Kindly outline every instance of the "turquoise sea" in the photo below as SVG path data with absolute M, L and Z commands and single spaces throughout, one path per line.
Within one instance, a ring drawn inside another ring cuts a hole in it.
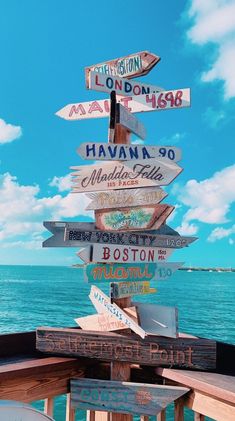
M 33 330 L 42 325 L 63 327 L 75 325 L 74 318 L 95 313 L 94 309 L 88 297 L 90 285 L 83 281 L 83 270 L 67 267 L 41 266 L 0 266 L 0 281 L 1 295 L 0 318 L 0 333 L 4 333 Z M 235 273 L 211 272 L 194 272 L 178 271 L 169 280 L 156 282 L 157 293 L 153 295 L 139 296 L 138 301 L 150 302 L 163 305 L 176 306 L 179 311 L 179 323 L 180 331 L 235 344 Z M 56 406 L 54 418 L 58 421 L 64 421 L 65 417 L 64 399 L 59 397 L 56 401 Z M 108 294 L 108 285 L 100 284 L 100 288 Z M 186 420 L 192 420 L 191 416 L 187 415 Z M 77 419 L 84 419 L 81 413 Z M 169 421 L 173 419 L 170 414 Z

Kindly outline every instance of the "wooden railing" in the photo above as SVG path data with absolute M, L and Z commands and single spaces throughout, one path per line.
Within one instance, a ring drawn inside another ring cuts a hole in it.
M 61 395 L 66 395 L 66 421 L 75 421 L 75 411 L 71 408 L 70 378 L 82 377 L 106 379 L 110 378 L 110 364 L 94 362 L 94 360 L 43 356 L 35 350 L 35 332 L 20 334 L 0 335 L 0 399 L 15 400 L 30 403 L 40 400 L 44 400 L 44 412 L 53 417 L 54 413 L 54 398 Z M 167 384 L 185 386 L 190 389 L 190 393 L 174 402 L 174 421 L 184 421 L 184 408 L 190 408 L 194 413 L 194 421 L 204 421 L 205 415 L 217 421 L 235 421 L 235 377 L 221 374 L 157 368 L 143 368 L 136 365 L 131 365 L 131 380 L 137 382 Z M 90 412 L 90 421 L 102 420 L 101 414 Z M 156 421 L 167 421 L 166 411 L 162 412 L 156 416 Z M 141 421 L 149 421 L 148 416 L 140 416 Z

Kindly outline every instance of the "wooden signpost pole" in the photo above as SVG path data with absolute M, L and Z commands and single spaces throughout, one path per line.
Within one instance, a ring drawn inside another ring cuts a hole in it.
M 129 363 L 114 361 L 111 364 L 111 380 L 126 381 L 130 381 L 131 372 L 131 368 Z M 130 137 L 131 133 L 125 128 L 121 125 L 117 124 L 115 128 L 114 143 L 117 144 L 126 144 L 130 143 Z M 129 414 L 122 414 L 110 413 L 110 421 L 130 421 L 134 418 Z M 129 297 L 118 299 L 113 300 L 121 309 L 131 307 L 131 297 Z M 116 97 L 115 100 L 116 103 Z

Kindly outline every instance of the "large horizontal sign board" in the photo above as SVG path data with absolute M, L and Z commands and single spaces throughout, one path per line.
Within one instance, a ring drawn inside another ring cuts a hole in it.
M 160 306 L 155 304 L 142 303 L 138 302 L 133 302 L 132 305 L 136 307 L 139 322 L 142 328 L 150 335 L 161 335 L 167 337 L 175 338 L 178 337 L 178 312 L 177 308 L 173 307 Z
M 161 248 L 153 247 L 155 248 L 147 247 L 136 247 L 116 245 L 112 245 L 94 244 L 93 246 L 87 247 L 79 251 L 77 254 L 85 263 L 93 262 L 108 263 L 112 262 L 121 263 L 131 263 L 140 262 L 144 263 L 153 262 L 163 261 L 167 260 L 174 250 L 175 249 L 169 248 Z
M 216 341 L 207 339 L 183 337 L 175 338 L 168 338 L 160 336 L 150 336 L 142 340 L 138 337 L 132 336 L 126 336 L 108 332 L 100 333 L 76 329 L 45 327 L 41 327 L 37 329 L 37 341 L 36 346 L 39 351 L 51 354 L 65 355 L 72 357 L 83 357 L 92 358 L 104 361 L 121 361 L 135 363 L 143 365 L 177 368 L 177 367 L 202 370 L 212 370 L 216 368 Z
M 167 110 L 170 109 L 178 109 L 188 107 L 190 107 L 190 88 L 185 88 L 185 89 L 166 91 L 154 94 L 147 94 L 135 96 L 117 97 L 117 102 L 120 103 L 128 109 L 132 113 Z M 110 113 L 110 99 L 105 99 L 103 100 L 98 100 L 69 104 L 56 112 L 56 115 L 67 120 L 77 120 L 95 118 L 109 117 Z
M 134 281 L 142 281 L 161 280 L 165 280 L 171 277 L 176 270 L 184 264 L 181 262 L 160 262 L 156 263 L 147 263 L 149 264 L 141 263 L 136 263 L 129 264 L 125 263 L 121 264 L 115 263 L 107 264 L 88 264 L 84 266 L 84 278 L 86 282 L 92 283 L 109 282 Z
M 164 90 L 163 88 L 146 84 L 140 83 L 139 81 L 127 80 L 123 78 L 117 77 L 119 76 L 114 76 L 98 73 L 92 70 L 89 75 L 89 79 L 88 88 L 94 90 L 102 92 L 110 93 L 113 91 L 115 91 L 117 95 L 129 96 L 130 95 L 140 95 L 153 93 L 157 93 Z
M 114 317 L 118 320 L 122 322 L 127 328 L 129 328 L 142 338 L 144 338 L 146 335 L 145 331 L 136 323 L 118 306 L 114 303 L 111 303 L 110 298 L 103 293 L 100 289 L 92 285 L 89 297 L 95 308 L 98 313 L 106 313 L 106 312 Z
M 181 159 L 181 149 L 171 146 L 133 145 L 102 143 L 89 143 L 82 143 L 77 150 L 77 152 L 83 159 L 90 160 L 113 160 L 111 161 L 120 160 L 134 160 L 141 160 L 155 158 L 167 158 L 171 160 L 176 162 Z
M 89 78 L 89 72 L 94 71 L 103 74 L 123 77 L 128 78 L 132 78 L 147 74 L 160 60 L 160 57 L 154 54 L 147 51 L 143 51 L 126 56 L 96 64 L 85 68 L 86 85 L 88 88 Z
M 85 244 L 95 243 L 106 244 L 114 244 L 138 246 L 144 246 L 174 248 L 179 248 L 184 247 L 196 240 L 196 237 L 185 237 L 181 236 L 167 225 L 162 225 L 157 231 L 137 232 L 109 232 L 96 229 L 94 223 L 84 222 L 70 222 L 50 221 L 46 221 L 42 224 L 54 235 L 43 242 L 43 247 L 80 247 Z
M 149 187 L 151 188 L 131 189 L 132 190 L 127 189 L 99 192 L 88 193 L 85 195 L 93 201 L 89 203 L 86 209 L 88 210 L 105 209 L 111 209 L 122 208 L 127 206 L 131 206 L 150 205 L 157 204 L 164 199 L 167 195 L 167 193 L 159 187 Z
M 73 183 L 73 191 L 79 193 L 90 191 L 101 191 L 111 189 L 115 189 L 139 187 L 161 186 L 170 184 L 182 171 L 182 168 L 175 163 L 163 158 L 159 159 L 154 159 L 134 161 L 126 161 L 122 162 L 116 161 L 112 162 L 108 162 L 87 166 L 75 166 L 70 168 L 76 171 L 72 175 L 74 176 Z
M 116 105 L 116 124 L 119 124 L 130 132 L 135 134 L 137 136 L 142 139 L 145 139 L 146 135 L 146 131 L 144 126 L 133 114 L 128 111 L 129 110 L 119 103 L 117 104 Z
M 121 208 L 117 210 L 111 210 L 107 209 L 95 211 L 96 227 L 102 230 L 113 231 L 119 230 L 120 231 L 129 231 L 148 230 L 157 229 L 166 221 L 167 217 L 171 214 L 175 207 L 164 204 L 158 204 L 156 205 L 149 205 L 137 207 L 129 208 Z
M 146 384 L 105 380 L 83 379 L 73 379 L 70 381 L 71 389 L 71 404 L 73 409 L 80 408 L 78 409 L 97 411 L 109 411 L 113 413 L 120 413 L 137 415 L 141 414 L 148 415 L 156 415 L 166 408 L 166 406 L 185 394 L 190 390 L 184 387 L 159 385 Z
M 111 292 L 110 296 L 114 299 L 124 298 L 127 297 L 135 295 L 142 295 L 154 293 L 156 292 L 156 289 L 150 287 L 150 282 L 148 281 L 140 281 L 136 282 L 122 282 L 116 283 L 114 282 L 110 284 Z

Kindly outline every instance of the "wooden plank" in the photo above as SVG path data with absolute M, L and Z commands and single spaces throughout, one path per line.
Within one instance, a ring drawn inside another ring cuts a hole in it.
M 166 421 L 166 412 L 167 411 L 163 410 L 157 415 L 157 417 L 156 421 Z
M 197 239 L 196 237 L 187 237 L 181 236 L 167 225 L 163 225 L 157 230 L 142 232 L 109 232 L 96 229 L 95 224 L 87 222 L 68 222 L 46 221 L 43 224 L 49 231 L 53 233 L 53 236 L 43 242 L 43 247 L 80 247 L 87 244 L 107 244 L 142 246 L 173 248 L 180 248 L 188 245 Z
M 204 415 L 200 414 L 196 412 L 194 414 L 194 421 L 205 421 L 205 419 Z
M 179 367 L 202 370 L 213 370 L 216 366 L 216 341 L 200 338 L 190 338 L 186 337 L 172 338 L 157 336 L 148 337 L 143 340 L 133 335 L 129 337 L 122 335 L 113 333 L 105 332 L 100 333 L 76 329 L 70 329 L 41 327 L 37 329 L 37 349 L 42 352 L 79 357 L 83 356 L 104 361 L 123 361 L 151 366 L 172 367 Z
M 117 210 L 95 210 L 96 227 L 101 230 L 112 231 L 132 231 L 147 230 L 156 229 L 160 228 L 162 224 L 164 224 L 167 218 L 173 211 L 175 207 L 165 204 L 160 204 L 156 205 L 148 205 L 135 207 L 121 208 Z
M 163 91 L 159 93 L 147 94 L 135 96 L 117 97 L 117 103 L 120 103 L 133 113 L 165 110 L 174 109 L 179 109 L 187 107 L 190 107 L 190 88 L 185 88 L 183 89 Z M 86 102 L 71 103 L 54 113 L 59 117 L 68 120 L 79 120 L 95 118 L 109 117 L 110 109 L 110 99 L 105 99 L 101 100 L 97 100 Z
M 230 421 L 234 421 L 235 417 L 235 406 L 224 402 L 209 396 L 203 394 L 197 391 L 193 391 L 186 397 L 184 401 L 184 405 L 196 412 L 213 419 L 221 421 L 223 420 Z
M 156 289 L 150 287 L 150 283 L 151 282 L 147 281 L 129 282 L 131 281 L 127 282 L 123 282 L 117 283 L 113 282 L 110 284 L 111 292 L 110 294 L 113 299 L 124 298 L 128 296 L 139 295 L 144 295 L 149 294 L 156 293 Z
M 116 120 L 116 95 L 114 91 L 112 91 L 110 95 L 110 115 L 109 122 L 108 137 L 108 141 L 109 143 L 113 143 L 115 139 Z
M 49 416 L 51 417 L 53 416 L 54 404 L 54 398 L 52 397 L 50 398 L 45 399 L 44 404 L 44 413 Z
M 142 139 L 146 139 L 146 131 L 144 126 L 133 114 L 128 111 L 129 110 L 119 103 L 117 103 L 116 106 L 116 114 L 117 112 L 116 119 L 116 124 L 121 126 L 125 128 L 129 132 L 134 134 L 138 137 Z
M 75 410 L 72 408 L 71 403 L 71 393 L 68 393 L 66 399 L 66 417 L 65 421 L 75 421 Z
M 35 346 L 36 335 L 34 330 L 30 332 L 23 332 L 3 334 L 0 335 L 0 357 L 10 357 L 14 355 L 21 354 L 25 354 L 33 356 L 37 354 Z
M 135 206 L 157 204 L 164 199 L 168 194 L 159 187 L 152 187 L 150 188 L 132 189 L 122 190 L 124 189 L 110 191 L 87 193 L 85 194 L 93 201 L 87 206 L 86 210 L 108 209 L 112 209 L 121 208 L 128 206 Z
M 166 158 L 172 161 L 177 162 L 181 159 L 181 151 L 179 148 L 172 146 L 162 146 L 133 144 L 128 145 L 124 144 L 118 144 L 87 142 L 89 143 L 83 143 L 78 147 L 77 152 L 83 159 L 88 160 L 102 160 L 109 161 L 107 160 L 115 161 L 119 160 L 126 161 L 126 160 L 131 161 L 142 160 L 156 158 Z M 148 190 L 149 194 L 152 190 Z
M 166 337 L 177 338 L 178 336 L 178 311 L 176 307 L 162 306 L 154 304 L 147 303 L 133 302 L 132 304 L 136 307 L 139 321 L 141 327 L 146 331 L 148 335 L 161 335 Z
M 165 90 L 160 87 L 152 85 L 140 83 L 138 80 L 127 80 L 121 77 L 97 72 L 95 71 L 90 71 L 88 85 L 88 89 L 97 91 L 102 92 L 109 93 L 109 94 L 113 91 L 115 91 L 117 95 L 124 96 L 132 96 L 139 95 L 157 93 Z
M 111 302 L 110 298 L 103 293 L 100 289 L 93 285 L 90 292 L 89 297 L 97 312 L 101 314 L 106 312 L 114 317 L 125 325 L 125 327 L 130 329 L 142 338 L 144 338 L 146 335 L 145 331 L 136 323 L 116 304 Z
M 32 421 L 30 420 L 37 421 L 53 421 L 51 417 L 50 417 L 46 414 L 44 414 L 31 406 L 23 404 L 24 403 L 18 402 L 10 402 L 5 400 L 0 402 L 0 419 L 6 421 Z
M 196 389 L 205 394 L 211 395 L 217 399 L 222 399 L 231 403 L 235 406 L 235 383 L 234 376 L 229 376 L 216 373 L 193 372 L 186 370 L 182 371 L 178 370 L 173 370 L 157 368 L 155 373 L 166 378 L 182 384 L 186 385 L 192 389 Z
M 91 246 L 81 249 L 76 255 L 86 263 L 91 262 L 108 263 L 112 262 L 123 263 L 129 263 L 142 262 L 146 263 L 151 262 L 163 261 L 167 260 L 174 250 L 175 249 L 169 248 L 165 248 L 137 247 L 108 245 L 94 244 L 91 248 Z
M 84 266 L 84 280 L 89 283 L 102 282 L 121 282 L 127 280 L 137 282 L 135 281 L 165 280 L 171 277 L 176 270 L 183 265 L 183 262 L 159 262 L 157 263 L 147 263 L 149 264 L 141 263 L 134 263 L 130 264 L 126 263 L 115 263 L 95 264 L 91 263 Z
M 146 51 L 143 51 L 129 55 L 97 64 L 91 66 L 85 67 L 85 71 L 86 85 L 88 88 L 89 76 L 90 71 L 95 71 L 101 74 L 115 75 L 127 78 L 134 78 L 146 74 L 160 61 L 160 57 L 150 52 Z
M 121 321 L 111 315 L 106 313 L 101 313 L 103 314 L 99 314 L 91 315 L 74 319 L 75 321 L 82 329 L 87 330 L 107 332 L 108 331 L 116 331 L 126 329 L 126 325 Z
M 137 383 L 87 379 L 71 379 L 71 386 L 72 406 L 75 408 L 95 410 L 105 410 L 120 413 L 124 413 L 136 415 L 140 414 L 155 415 L 176 399 L 189 391 L 189 389 L 182 387 L 163 386 Z
M 174 407 L 174 421 L 184 421 L 184 408 L 183 403 L 181 399 L 177 399 L 179 400 L 176 400 Z
M 140 187 L 147 187 L 162 186 L 170 184 L 182 171 L 182 168 L 168 159 L 162 158 L 154 159 L 156 158 L 147 160 L 127 161 L 119 162 L 121 161 L 106 162 L 88 166 L 79 166 L 69 167 L 76 171 L 71 174 L 74 176 L 73 183 L 73 190 L 78 193 L 90 191 L 100 191 L 110 189 L 108 188 L 114 189 Z

